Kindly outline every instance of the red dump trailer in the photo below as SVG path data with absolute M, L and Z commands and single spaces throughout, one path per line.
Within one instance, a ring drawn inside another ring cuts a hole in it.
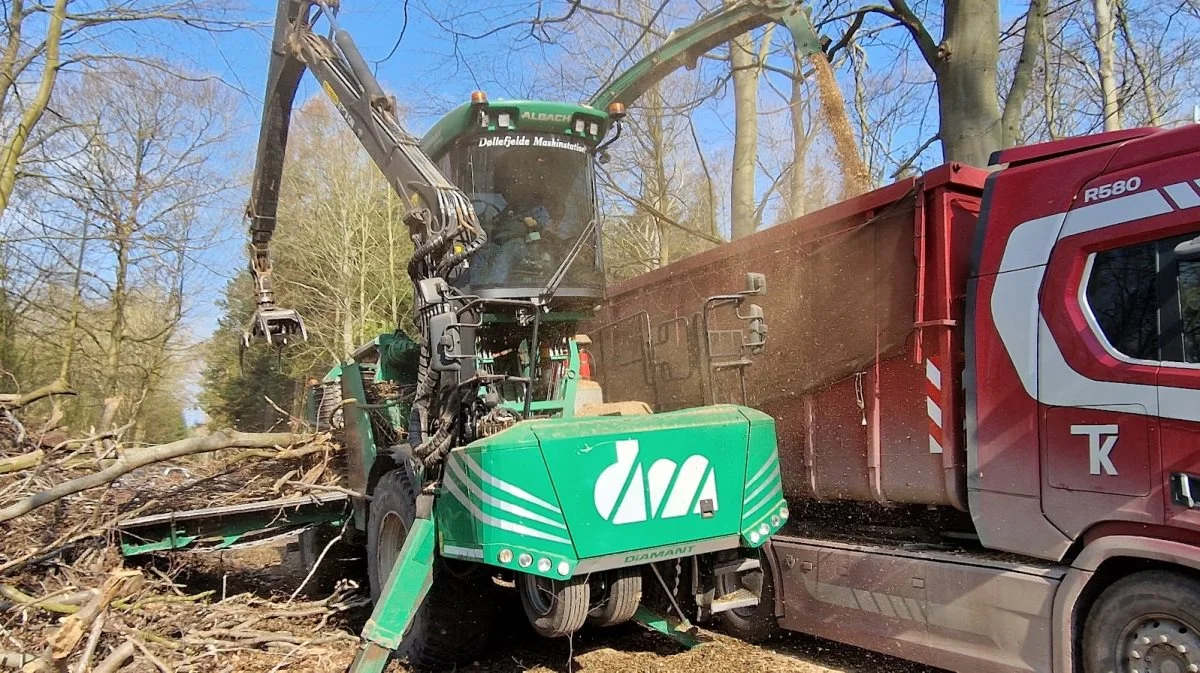
M 782 469 L 777 482 L 791 506 L 791 524 L 770 544 L 764 569 L 747 571 L 744 586 L 775 599 L 726 616 L 734 633 L 758 639 L 779 626 L 958 671 L 1200 672 L 1200 161 L 1200 125 L 1170 130 L 1136 129 L 1019 148 L 997 154 L 991 170 L 949 164 L 645 274 L 613 288 L 589 334 L 596 378 L 608 400 L 645 400 L 659 410 L 742 399 L 777 419 Z M 768 294 L 756 298 L 770 327 L 767 354 L 751 366 L 741 357 L 739 317 L 693 307 L 734 284 L 749 271 L 766 274 Z

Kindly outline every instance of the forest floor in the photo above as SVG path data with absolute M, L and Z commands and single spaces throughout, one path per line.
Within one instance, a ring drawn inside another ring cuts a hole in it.
M 321 441 L 295 447 L 245 451 L 217 460 L 182 459 L 132 471 L 104 487 L 72 493 L 0 524 L 0 670 L 47 673 L 336 673 L 345 670 L 357 652 L 360 631 L 370 612 L 360 551 L 337 544 L 311 574 L 294 539 L 278 538 L 261 545 L 234 550 L 147 555 L 124 560 L 119 552 L 116 525 L 131 516 L 337 489 L 340 454 Z M 527 624 L 515 592 L 501 592 L 503 605 L 484 655 L 461 670 L 488 673 L 660 672 L 931 673 L 930 669 L 850 647 L 793 634 L 759 647 L 703 630 L 704 645 L 686 651 L 667 638 L 633 624 L 607 629 L 585 629 L 571 639 L 539 639 Z M 95 471 L 90 449 L 40 451 L 19 441 L 0 442 L 0 468 L 9 460 L 9 473 L 0 472 L 0 504 L 18 502 Z M 41 459 L 13 471 L 11 460 Z M 407 671 L 401 663 L 393 663 L 391 673 Z
M 592 671 L 610 673 L 697 673 L 704 671 L 739 673 L 937 673 L 933 669 L 856 648 L 794 633 L 758 647 L 706 629 L 700 633 L 705 643 L 692 651 L 683 649 L 665 637 L 634 624 L 607 629 L 585 629 L 570 640 L 539 638 L 528 626 L 514 592 L 503 606 L 484 656 L 461 670 L 482 673 L 568 673 Z M 224 585 L 226 592 L 252 590 L 263 598 L 285 600 L 305 574 L 299 564 L 299 554 L 282 545 L 212 555 L 190 572 L 187 582 L 194 592 Z M 308 656 L 277 669 L 294 673 L 340 670 L 352 660 L 355 649 L 350 639 L 315 660 Z M 329 623 L 327 628 L 354 637 L 368 613 L 366 606 L 347 612 L 344 619 Z M 399 662 L 388 669 L 393 673 L 409 671 Z M 258 666 L 236 670 L 261 670 Z

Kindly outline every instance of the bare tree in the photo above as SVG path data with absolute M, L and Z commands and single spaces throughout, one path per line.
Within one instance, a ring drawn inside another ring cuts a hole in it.
M 163 395 L 172 396 L 188 345 L 182 329 L 190 290 L 199 281 L 197 253 L 212 243 L 214 230 L 202 221 L 201 213 L 224 201 L 234 181 L 219 163 L 232 129 L 233 105 L 218 82 L 180 78 L 159 67 L 118 62 L 73 78 L 60 85 L 55 106 L 76 121 L 47 141 L 44 147 L 60 159 L 45 164 L 36 181 L 39 207 L 26 213 L 9 231 L 25 268 L 42 269 L 37 281 L 25 286 L 32 307 L 19 329 L 28 344 L 41 354 L 26 372 L 85 387 L 92 399 L 110 399 L 100 423 L 117 421 L 118 400 L 127 400 L 126 416 L 133 420 L 161 405 Z M 76 422 L 96 421 L 95 409 L 75 409 L 68 418 Z
M 1095 46 L 1098 66 L 1097 73 L 1102 100 L 1104 131 L 1116 130 L 1121 128 L 1120 102 L 1115 69 L 1115 38 L 1116 28 L 1111 5 L 1109 0 L 1093 0 L 1095 31 Z
M 113 26 L 119 25 L 126 34 L 142 35 L 143 31 L 163 30 L 173 26 L 189 29 L 214 30 L 230 29 L 246 24 L 226 19 L 224 2 L 203 0 L 110 0 L 98 3 L 84 0 L 55 0 L 50 6 L 22 0 L 5 3 L 4 21 L 0 28 L 0 128 L 5 133 L 0 148 L 0 217 L 8 209 L 17 181 L 24 175 L 21 166 L 27 154 L 37 143 L 36 136 L 48 113 L 59 114 L 51 106 L 61 73 L 72 64 L 93 67 L 114 60 L 139 60 L 137 53 L 118 56 L 106 42 Z

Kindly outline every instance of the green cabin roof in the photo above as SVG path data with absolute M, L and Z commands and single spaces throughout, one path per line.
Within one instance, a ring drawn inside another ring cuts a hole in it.
M 554 134 L 574 138 L 593 148 L 605 136 L 611 125 L 609 114 L 586 105 L 536 100 L 498 100 L 484 103 L 466 103 L 450 111 L 425 134 L 420 143 L 422 151 L 436 161 L 442 157 L 459 139 L 482 134 L 520 133 L 525 132 Z M 503 114 L 508 114 L 508 126 L 499 126 Z

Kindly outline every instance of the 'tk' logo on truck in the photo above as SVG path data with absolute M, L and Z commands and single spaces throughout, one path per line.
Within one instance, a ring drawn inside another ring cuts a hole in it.
M 1071 425 L 1070 430 L 1072 435 L 1089 435 L 1089 470 L 1091 475 L 1117 476 L 1118 473 L 1110 457 L 1118 439 L 1119 429 L 1117 425 Z
M 669 459 L 658 459 L 646 470 L 638 459 L 640 448 L 638 441 L 633 439 L 616 441 L 616 462 L 601 473 L 594 487 L 594 501 L 599 515 L 615 524 L 637 523 L 653 518 L 665 519 L 684 516 L 689 513 L 715 512 L 717 508 L 717 496 L 714 470 L 706 457 L 699 455 L 689 456 L 681 466 Z M 710 502 L 712 507 L 702 508 L 702 501 Z

